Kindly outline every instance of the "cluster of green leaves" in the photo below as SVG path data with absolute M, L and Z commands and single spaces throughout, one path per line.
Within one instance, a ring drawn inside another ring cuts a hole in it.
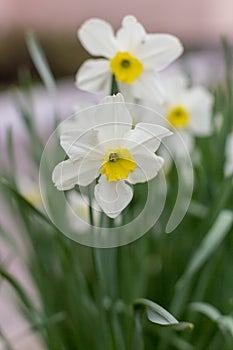
M 8 152 L 11 168 L 1 174 L 0 189 L 17 224 L 18 234 L 26 245 L 28 254 L 25 260 L 25 266 L 31 277 L 32 283 L 37 294 L 37 299 L 32 298 L 14 276 L 9 273 L 7 266 L 2 265 L 0 271 L 1 278 L 9 283 L 17 295 L 22 314 L 28 321 L 30 326 L 29 331 L 37 332 L 43 344 L 43 349 L 54 350 L 99 350 L 150 350 L 154 349 L 163 350 L 205 350 L 231 350 L 233 345 L 233 281 L 232 276 L 233 256 L 233 210 L 232 194 L 233 184 L 232 177 L 224 178 L 224 160 L 226 138 L 233 124 L 232 67 L 231 50 L 224 41 L 224 52 L 226 64 L 226 79 L 224 84 L 215 90 L 215 109 L 213 114 L 222 113 L 223 121 L 220 129 L 216 128 L 210 137 L 196 141 L 201 161 L 195 165 L 195 185 L 191 205 L 183 221 L 172 234 L 163 234 L 170 214 L 171 204 L 177 196 L 177 178 L 175 169 L 171 169 L 166 179 L 170 185 L 163 214 L 156 226 L 142 238 L 131 244 L 119 248 L 103 249 L 84 247 L 66 238 L 53 224 L 44 213 L 35 207 L 22 196 L 17 186 L 13 142 L 11 132 L 8 133 Z M 40 48 L 31 34 L 28 39 L 28 44 L 31 55 L 54 105 L 56 101 L 56 85 Z M 19 112 L 29 136 L 32 164 L 38 170 L 43 146 L 35 127 L 32 115 L 16 100 Z M 19 253 L 10 235 L 1 228 L 1 239 L 9 244 L 14 255 Z M 14 350 L 14 343 L 4 336 L 4 331 L 0 329 L 0 338 L 6 350 Z M 178 320 L 190 320 L 190 323 L 176 321 Z M 150 215 L 154 215 L 152 207 Z

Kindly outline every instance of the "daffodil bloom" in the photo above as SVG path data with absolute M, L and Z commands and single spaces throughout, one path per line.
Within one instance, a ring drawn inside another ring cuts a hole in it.
M 125 16 L 122 22 L 122 26 L 115 35 L 112 27 L 106 22 L 97 18 L 87 20 L 81 27 L 78 32 L 78 36 L 82 44 L 87 51 L 94 56 L 105 57 L 98 59 L 88 59 L 80 68 L 76 77 L 76 84 L 78 88 L 93 92 L 102 92 L 106 95 L 110 93 L 112 75 L 115 75 L 119 88 L 127 100 L 132 100 L 132 98 L 146 99 L 151 96 L 161 102 L 163 92 L 156 73 L 162 70 L 178 57 L 182 54 L 183 48 L 179 40 L 174 36 L 167 34 L 147 34 L 143 26 L 132 16 Z
M 188 87 L 187 79 L 182 75 L 170 75 L 163 78 L 163 82 L 166 93 L 166 98 L 163 104 L 161 112 L 165 117 L 167 122 L 178 131 L 186 146 L 188 151 L 192 151 L 194 143 L 194 136 L 207 136 L 211 134 L 212 128 L 211 111 L 212 113 L 213 97 L 204 87 L 198 86 L 192 87 Z M 168 143 L 170 146 L 170 151 L 174 154 L 180 156 L 184 155 L 184 151 L 177 142 L 175 135 L 168 139 Z
M 230 133 L 227 139 L 226 146 L 226 158 L 225 171 L 225 175 L 228 176 L 233 174 L 233 132 L 231 133 Z
M 86 119 L 85 112 L 83 116 L 68 122 L 66 126 L 62 128 L 61 140 L 61 144 L 70 158 L 58 164 L 55 168 L 52 175 L 53 181 L 58 190 L 68 190 L 73 188 L 76 184 L 82 186 L 88 186 L 95 180 L 97 180 L 94 191 L 95 200 L 100 207 L 109 217 L 114 218 L 118 216 L 121 212 L 130 202 L 133 196 L 133 189 L 131 185 L 148 181 L 155 177 L 163 164 L 163 159 L 155 154 L 161 142 L 162 138 L 171 134 L 169 130 L 159 125 L 143 123 L 138 123 L 135 128 L 132 128 L 132 118 L 126 106 L 122 95 L 108 96 L 102 100 L 100 104 L 94 108 L 95 112 L 92 120 L 88 120 L 90 127 L 85 126 Z

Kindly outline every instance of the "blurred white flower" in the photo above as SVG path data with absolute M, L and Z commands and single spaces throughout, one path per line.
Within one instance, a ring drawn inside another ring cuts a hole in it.
M 39 185 L 34 181 L 24 176 L 18 176 L 17 180 L 17 184 L 20 192 L 23 197 L 34 206 L 40 209 L 42 209 L 43 208 Z
M 85 223 L 90 223 L 89 208 L 89 200 L 87 196 L 76 191 L 72 191 L 68 193 L 67 197 L 69 205 L 75 214 L 75 221 L 73 215 L 70 215 L 70 211 L 68 208 L 68 217 L 69 223 L 72 229 L 77 231 L 80 233 L 84 233 L 88 231 L 88 227 Z M 94 223 L 98 224 L 100 220 L 100 209 L 94 199 L 92 202 L 92 211 L 93 215 Z
M 211 117 L 212 117 L 213 96 L 204 87 L 200 86 L 188 87 L 187 79 L 182 75 L 171 75 L 164 77 L 163 83 L 166 93 L 166 97 L 161 110 L 167 121 L 178 131 L 186 146 L 188 151 L 191 152 L 194 145 L 194 137 L 196 136 L 201 137 L 210 135 L 213 129 Z M 183 156 L 186 152 L 177 141 L 177 136 L 174 134 L 168 141 L 170 151 L 177 156 Z
M 105 57 L 98 59 L 89 59 L 83 63 L 78 72 L 76 78 L 76 84 L 78 88 L 93 92 L 102 92 L 106 95 L 110 94 L 112 74 L 114 74 L 120 90 L 128 101 L 133 98 L 148 99 L 148 95 L 161 102 L 163 96 L 163 92 L 156 73 L 162 70 L 182 54 L 183 48 L 179 40 L 174 36 L 167 34 L 147 34 L 143 26 L 132 16 L 125 16 L 122 22 L 122 26 L 115 35 L 112 26 L 101 19 L 95 18 L 87 20 L 81 27 L 78 32 L 78 36 L 82 44 L 87 51 L 94 56 Z
M 226 156 L 225 171 L 225 175 L 228 176 L 233 174 L 233 132 L 228 136 L 226 144 Z
M 87 119 L 85 113 L 83 115 L 83 124 L 80 115 L 77 120 L 69 121 L 66 126 L 62 128 L 61 145 L 69 156 L 69 159 L 58 164 L 55 168 L 52 175 L 53 181 L 58 190 L 67 190 L 72 188 L 77 184 L 81 186 L 87 186 L 92 183 L 95 179 L 99 179 L 94 191 L 95 199 L 100 207 L 109 217 L 114 218 L 118 216 L 121 212 L 130 202 L 133 196 L 133 190 L 130 184 L 142 183 L 150 180 L 156 176 L 163 163 L 163 159 L 153 153 L 158 149 L 162 138 L 171 134 L 169 130 L 159 125 L 143 123 L 138 123 L 134 129 L 132 129 L 132 118 L 126 106 L 122 94 L 114 96 L 107 96 L 95 109 L 95 113 L 92 121 L 88 119 L 89 129 L 85 125 Z M 83 129 L 79 130 L 82 124 Z

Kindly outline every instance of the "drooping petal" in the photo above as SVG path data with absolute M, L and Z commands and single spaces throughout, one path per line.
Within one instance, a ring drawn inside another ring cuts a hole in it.
M 127 180 L 129 182 L 133 184 L 146 182 L 152 179 L 156 176 L 158 172 L 161 168 L 164 162 L 163 158 L 155 155 L 155 154 L 147 150 L 142 148 L 137 154 L 134 154 L 134 159 L 137 165 L 137 166 L 134 172 L 129 173 Z
M 112 218 L 116 218 L 125 208 L 129 204 L 133 197 L 133 191 L 131 187 L 122 180 L 115 182 L 111 181 L 107 181 L 106 176 L 102 175 L 99 180 L 99 183 L 95 187 L 95 198 L 97 202 L 101 208 L 105 213 L 107 215 Z
M 212 130 L 212 122 L 211 118 L 212 112 L 213 98 L 211 94 L 203 87 L 197 87 L 187 90 L 183 97 L 184 102 L 186 107 L 190 114 L 190 128 L 194 135 L 201 136 L 211 135 L 210 134 Z
M 178 38 L 174 36 L 167 34 L 148 34 L 145 42 L 141 44 L 140 51 L 138 54 L 138 58 L 140 59 L 144 66 L 145 70 L 152 70 L 159 71 L 167 67 L 170 63 L 176 59 L 181 55 L 183 51 L 183 47 Z
M 122 94 L 118 94 L 115 96 L 108 96 L 102 100 L 100 104 L 97 107 L 95 117 L 95 128 L 99 133 L 99 139 L 100 143 L 105 142 L 122 139 L 124 134 L 131 129 L 132 125 L 132 118 L 124 102 L 124 98 L 123 98 Z
M 109 61 L 102 59 L 88 59 L 82 64 L 77 73 L 76 78 L 76 86 L 80 89 L 87 91 L 94 92 L 103 92 L 104 94 L 108 94 L 110 90 L 111 84 L 111 76 L 109 64 Z
M 160 144 L 162 139 L 167 136 L 172 135 L 172 132 L 164 127 L 159 125 L 153 124 L 142 123 L 138 123 L 135 128 L 136 129 L 131 130 L 126 134 L 125 135 L 125 143 L 122 145 L 129 150 L 134 157 L 135 153 L 139 152 L 142 147 L 143 147 L 147 148 L 150 152 L 154 153 L 158 148 Z
M 118 50 L 117 45 L 112 26 L 105 21 L 97 18 L 93 18 L 86 21 L 81 27 L 78 31 L 78 36 L 83 46 L 88 52 L 94 56 L 102 56 L 108 58 L 113 57 Z
M 77 162 L 72 162 L 71 160 L 67 160 L 58 164 L 54 169 L 52 175 L 52 179 L 57 189 L 62 191 L 71 189 L 72 188 L 77 184 L 77 178 L 78 180 L 77 171 L 78 167 Z
M 116 34 L 116 38 L 120 48 L 120 51 L 125 52 L 130 52 L 132 55 L 137 49 L 137 48 L 144 39 L 146 35 L 145 29 L 144 28 L 137 20 L 134 16 L 125 16 L 122 22 L 122 27 L 118 30 Z

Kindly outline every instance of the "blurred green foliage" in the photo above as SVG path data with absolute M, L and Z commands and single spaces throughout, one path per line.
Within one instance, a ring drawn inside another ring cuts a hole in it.
M 183 221 L 172 234 L 165 234 L 164 229 L 170 214 L 170 207 L 176 197 L 176 169 L 172 168 L 167 177 L 169 189 L 163 214 L 158 223 L 144 236 L 135 242 L 122 247 L 109 249 L 99 249 L 82 246 L 66 238 L 50 221 L 44 213 L 35 207 L 22 196 L 17 186 L 12 135 L 9 130 L 7 150 L 12 169 L 1 172 L 0 188 L 13 218 L 17 224 L 18 233 L 27 248 L 27 256 L 24 261 L 37 295 L 37 300 L 33 299 L 3 264 L 0 270 L 1 277 L 9 283 L 17 295 L 21 313 L 28 320 L 31 331 L 36 332 L 43 342 L 43 349 L 54 350 L 140 350 L 144 349 L 173 350 L 233 350 L 233 280 L 232 276 L 233 256 L 233 200 L 232 196 L 233 184 L 232 177 L 224 177 L 225 151 L 225 142 L 233 124 L 233 86 L 231 49 L 224 40 L 223 49 L 226 65 L 226 80 L 214 90 L 215 104 L 213 114 L 213 124 L 216 113 L 221 113 L 223 122 L 220 128 L 215 128 L 213 134 L 207 138 L 195 140 L 202 161 L 194 166 L 195 182 L 191 205 Z M 38 170 L 43 144 L 39 138 L 33 120 L 33 115 L 28 115 L 18 101 L 18 110 L 27 131 L 30 145 L 32 167 Z M 34 37 L 30 36 L 28 40 L 29 49 L 45 86 L 54 101 L 56 93 L 56 85 L 48 66 Z M 20 254 L 11 237 L 2 227 L 0 231 L 0 238 L 10 245 L 13 254 Z M 0 331 L 0 337 L 6 350 L 14 350 L 14 344 L 4 336 L 4 331 Z M 187 320 L 192 323 L 178 323 L 179 327 L 174 327 L 174 319 Z M 160 308 L 157 304 L 167 309 L 169 313 Z M 165 323 L 161 326 L 161 317 Z

